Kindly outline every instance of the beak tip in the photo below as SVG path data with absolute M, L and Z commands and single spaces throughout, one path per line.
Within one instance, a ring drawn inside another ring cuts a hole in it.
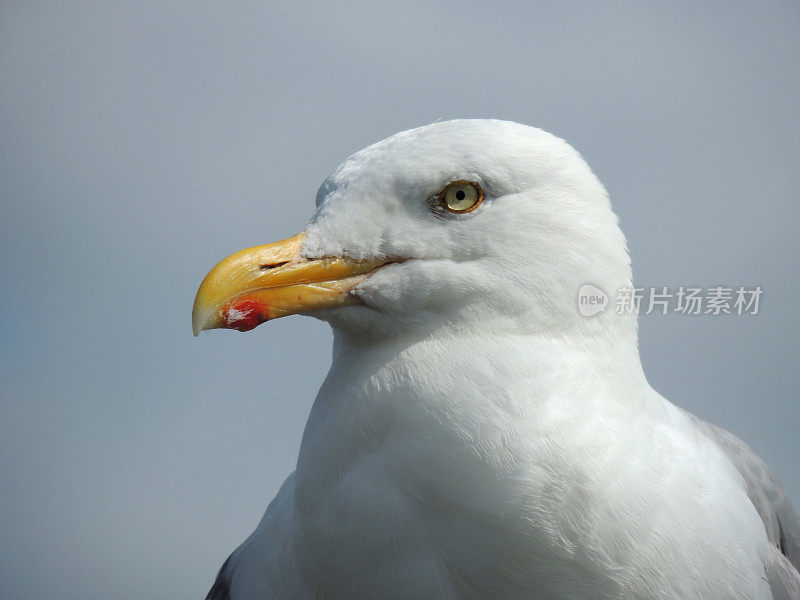
M 192 328 L 193 336 L 196 337 L 201 333 L 207 329 L 213 328 L 213 325 L 209 324 L 210 316 L 209 311 L 203 311 L 195 309 L 192 315 Z

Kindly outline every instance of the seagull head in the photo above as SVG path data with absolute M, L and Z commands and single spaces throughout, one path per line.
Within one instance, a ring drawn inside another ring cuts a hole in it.
M 213 328 L 250 329 L 267 320 L 302 312 L 330 322 L 337 333 L 354 341 L 427 336 L 436 333 L 512 333 L 576 331 L 586 335 L 623 328 L 635 334 L 635 326 L 609 309 L 588 318 L 578 310 L 578 290 L 587 285 L 606 294 L 630 283 L 630 265 L 625 240 L 604 188 L 578 153 L 564 141 L 540 129 L 499 120 L 451 120 L 399 133 L 349 156 L 323 183 L 317 195 L 317 210 L 303 231 L 290 239 L 237 252 L 217 264 L 198 289 L 193 312 L 194 333 Z

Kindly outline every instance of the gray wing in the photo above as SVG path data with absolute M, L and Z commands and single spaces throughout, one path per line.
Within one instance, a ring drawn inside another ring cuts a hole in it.
M 781 484 L 766 464 L 745 443 L 729 432 L 687 413 L 698 429 L 715 442 L 724 452 L 742 476 L 746 486 L 746 492 L 762 520 L 769 540 L 777 550 L 767 558 L 766 575 L 776 600 L 800 600 L 800 519 Z
M 208 593 L 205 600 L 230 600 L 230 569 L 231 554 L 225 561 L 219 571 L 215 581 Z
M 776 547 L 770 556 L 765 557 L 765 572 L 766 578 L 771 590 L 774 600 L 800 600 L 800 573 Z
M 729 432 L 704 421 L 693 415 L 687 413 L 698 428 L 721 447 L 727 456 L 743 477 L 748 496 L 762 519 L 769 539 L 796 568 L 800 569 L 800 519 L 781 484 L 766 464 L 745 443 Z

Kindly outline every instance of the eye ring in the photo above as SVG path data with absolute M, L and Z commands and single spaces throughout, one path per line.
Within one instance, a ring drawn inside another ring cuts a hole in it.
M 460 214 L 471 212 L 478 208 L 481 204 L 485 195 L 483 190 L 479 184 L 475 182 L 464 180 L 458 180 L 449 183 L 441 190 L 437 196 L 438 203 L 444 209 L 451 213 Z

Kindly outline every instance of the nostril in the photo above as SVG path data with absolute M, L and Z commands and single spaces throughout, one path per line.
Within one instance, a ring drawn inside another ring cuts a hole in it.
M 281 262 L 268 264 L 264 264 L 260 265 L 259 269 L 263 271 L 273 269 L 284 265 L 288 263 L 290 261 L 283 261 Z

